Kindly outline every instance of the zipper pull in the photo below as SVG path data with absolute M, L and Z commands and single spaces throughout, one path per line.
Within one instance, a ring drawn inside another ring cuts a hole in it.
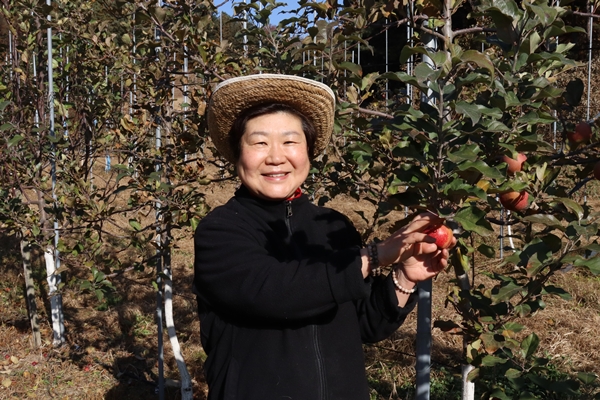
M 289 220 L 293 214 L 292 210 L 292 206 L 291 201 L 287 201 L 286 204 L 286 216 Z

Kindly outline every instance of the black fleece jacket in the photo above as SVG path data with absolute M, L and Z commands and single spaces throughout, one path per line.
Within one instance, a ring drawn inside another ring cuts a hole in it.
M 345 216 L 336 211 L 311 204 L 305 194 L 294 200 L 278 202 L 263 201 L 252 196 L 243 186 L 226 205 L 216 208 L 201 221 L 195 233 L 195 274 L 193 288 L 197 296 L 202 344 L 207 355 L 205 371 L 209 389 L 209 400 L 236 399 L 365 400 L 369 398 L 362 343 L 377 342 L 391 335 L 402 323 L 415 304 L 414 294 L 404 308 L 399 307 L 390 277 L 363 279 L 361 271 L 360 236 Z

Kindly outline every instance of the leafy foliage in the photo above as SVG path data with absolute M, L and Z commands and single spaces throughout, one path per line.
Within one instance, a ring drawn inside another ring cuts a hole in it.
M 236 12 L 247 14 L 247 25 L 238 18 L 225 17 L 223 35 L 211 1 L 131 1 L 103 2 L 55 1 L 50 8 L 40 1 L 4 0 L 3 14 L 12 35 L 11 49 L 0 49 L 10 62 L 2 65 L 0 91 L 0 178 L 0 212 L 3 228 L 20 232 L 40 243 L 52 242 L 53 220 L 61 227 L 60 251 L 65 261 L 90 267 L 91 279 L 81 285 L 103 299 L 110 287 L 110 275 L 132 267 L 141 270 L 164 259 L 174 246 L 173 229 L 194 227 L 208 210 L 199 187 L 233 177 L 233 167 L 219 158 L 206 134 L 204 114 L 213 85 L 228 77 L 263 71 L 304 75 L 328 83 L 339 96 L 332 146 L 315 161 L 306 189 L 322 203 L 343 193 L 375 204 L 375 215 L 363 215 L 369 225 L 364 238 L 376 235 L 393 212 L 431 210 L 446 218 L 459 234 L 459 245 L 451 259 L 458 280 L 447 298 L 461 322 L 437 321 L 439 329 L 466 336 L 465 361 L 477 367 L 471 377 L 486 388 L 486 396 L 501 398 L 550 398 L 555 395 L 574 396 L 579 389 L 576 380 L 555 376 L 546 359 L 539 357 L 538 338 L 517 321 L 545 308 L 544 296 L 569 297 L 568 293 L 550 283 L 553 275 L 568 265 L 599 274 L 598 213 L 577 199 L 598 159 L 598 136 L 577 145 L 566 140 L 580 118 L 576 111 L 584 90 L 583 82 L 567 78 L 579 65 L 570 55 L 573 44 L 561 39 L 584 31 L 566 23 L 570 8 L 545 1 L 409 2 L 412 7 L 383 1 L 300 2 L 297 9 L 275 26 L 268 22 L 283 4 L 268 0 L 236 4 Z M 472 260 L 495 257 L 495 249 L 488 244 L 500 227 L 512 227 L 516 248 L 488 278 L 494 286 L 467 287 L 461 277 L 476 268 Z M 381 36 L 407 25 L 414 35 L 401 34 L 394 45 L 399 49 L 400 69 L 363 67 L 356 59 L 378 55 Z M 50 130 L 45 32 L 51 26 L 55 45 L 52 61 L 55 72 L 52 101 L 56 111 L 56 128 Z M 530 198 L 527 210 L 513 212 L 505 219 L 497 196 L 508 191 L 526 191 Z M 515 157 L 519 153 L 528 154 L 523 170 L 510 175 L 502 156 Z M 449 15 L 468 12 L 472 26 L 456 29 Z M 97 174 L 99 160 L 109 155 L 115 161 L 105 173 Z

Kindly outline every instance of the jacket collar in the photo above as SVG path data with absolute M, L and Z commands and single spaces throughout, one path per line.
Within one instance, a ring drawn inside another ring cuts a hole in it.
M 286 200 L 281 200 L 271 201 L 262 199 L 255 196 L 243 185 L 235 192 L 235 198 L 241 203 L 245 205 L 256 205 L 262 208 L 273 210 L 280 208 L 284 208 L 289 201 L 295 207 L 296 207 L 309 202 L 308 196 L 300 191 L 300 194 L 297 190 L 291 198 Z

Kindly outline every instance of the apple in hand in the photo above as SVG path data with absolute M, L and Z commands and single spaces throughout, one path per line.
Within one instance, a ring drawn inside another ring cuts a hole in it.
M 592 135 L 592 130 L 590 124 L 584 121 L 582 121 L 576 126 L 575 131 L 571 131 L 567 133 L 567 137 L 570 142 L 576 144 L 583 143 L 587 143 L 590 139 Z
M 444 225 L 438 225 L 425 230 L 425 233 L 432 237 L 436 239 L 435 244 L 441 249 L 445 249 L 450 247 L 452 243 L 453 239 L 453 233 L 451 229 Z
M 501 204 L 507 209 L 513 211 L 522 211 L 526 209 L 528 204 L 529 193 L 526 191 L 517 192 L 515 191 L 510 191 L 502 193 L 499 197 Z
M 509 175 L 513 175 L 517 172 L 522 170 L 522 167 L 527 158 L 524 154 L 520 153 L 519 152 L 516 159 L 514 159 L 507 155 L 502 156 L 502 161 L 508 164 L 507 172 Z

